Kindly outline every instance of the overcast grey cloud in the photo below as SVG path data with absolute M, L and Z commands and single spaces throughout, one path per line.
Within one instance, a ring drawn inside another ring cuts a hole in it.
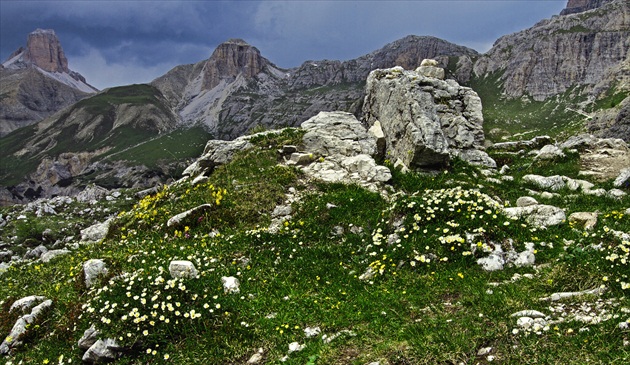
M 0 5 L 0 59 L 5 60 L 17 47 L 25 45 L 27 34 L 38 28 L 54 29 L 59 37 L 72 69 L 83 74 L 90 83 L 99 88 L 150 81 L 178 65 L 198 62 L 209 57 L 218 44 L 230 38 L 241 38 L 260 49 L 262 54 L 280 67 L 295 67 L 307 60 L 332 59 L 346 60 L 361 56 L 409 34 L 434 36 L 484 52 L 488 50 L 498 37 L 527 28 L 539 21 L 557 14 L 566 4 L 566 0 L 507 0 L 323 1 L 27 1 L 1 0 Z

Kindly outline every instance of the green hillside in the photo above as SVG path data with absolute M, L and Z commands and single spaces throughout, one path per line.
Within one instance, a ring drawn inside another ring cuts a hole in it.
M 0 334 L 8 333 L 16 317 L 7 310 L 15 300 L 27 295 L 42 295 L 54 301 L 45 321 L 29 329 L 23 345 L 8 359 L 9 364 L 38 364 L 79 363 L 83 352 L 77 348 L 77 341 L 93 322 L 104 335 L 116 339 L 125 349 L 117 364 L 244 364 L 262 348 L 261 364 L 485 364 L 491 362 L 505 364 L 622 364 L 630 360 L 629 332 L 618 324 L 629 320 L 629 243 L 613 235 L 614 231 L 630 232 L 629 197 L 614 199 L 561 190 L 559 195 L 539 200 L 573 212 L 599 210 L 599 221 L 592 232 L 567 222 L 543 230 L 503 215 L 499 206 L 511 206 L 532 187 L 521 180 L 528 172 L 548 176 L 559 172 L 576 179 L 578 154 L 545 164 L 526 157 L 493 156 L 511 167 L 513 181 L 486 178 L 478 169 L 461 162 L 435 175 L 394 173 L 389 198 L 353 185 L 322 183 L 305 179 L 297 169 L 278 164 L 277 149 L 286 143 L 299 143 L 299 136 L 291 133 L 257 141 L 259 147 L 239 154 L 231 163 L 217 168 L 207 182 L 195 186 L 185 183 L 170 186 L 135 203 L 121 198 L 109 207 L 121 209 L 103 242 L 81 246 L 71 255 L 59 256 L 49 263 L 27 262 L 14 264 L 0 276 Z M 27 212 L 29 222 L 40 222 L 29 231 L 15 219 L 3 229 L 1 239 L 42 239 L 41 230 L 50 227 L 61 236 L 75 234 L 87 218 L 78 214 L 84 207 L 68 206 L 57 223 Z M 536 267 L 509 267 L 495 272 L 484 272 L 476 262 L 494 242 L 509 243 L 519 252 L 529 242 L 535 246 Z M 85 288 L 81 265 L 90 258 L 104 259 L 110 271 L 94 289 Z M 267 230 L 273 209 L 284 202 L 290 190 L 301 197 L 292 205 L 293 213 L 277 234 Z M 519 327 L 513 313 L 533 309 L 547 314 L 547 325 L 527 330 Z M 191 260 L 199 271 L 198 278 L 172 279 L 167 269 L 172 260 Z M 212 208 L 170 228 L 166 224 L 170 217 L 202 204 L 210 204 Z M 559 301 L 540 301 L 554 293 L 580 291 L 605 287 L 602 295 L 577 296 Z M 225 293 L 220 279 L 230 275 L 240 280 L 240 293 Z M 467 233 L 476 235 L 474 247 L 464 243 Z M 15 215 L 19 207 L 3 208 L 2 215 Z M 579 321 L 577 315 L 591 316 L 592 322 Z M 610 181 L 596 186 L 610 189 Z

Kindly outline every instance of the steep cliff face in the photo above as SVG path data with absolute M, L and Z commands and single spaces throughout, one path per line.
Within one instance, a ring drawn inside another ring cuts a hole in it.
M 68 65 L 68 61 L 64 53 L 60 43 L 56 35 L 53 30 L 46 30 L 38 29 L 28 35 L 27 46 L 23 58 L 23 62 L 29 63 L 49 72 L 64 72 L 69 73 Z
M 28 35 L 26 48 L 21 47 L 12 54 L 2 65 L 0 72 L 0 137 L 16 129 L 32 124 L 49 116 L 55 112 L 88 96 L 98 90 L 87 83 L 84 77 L 68 68 L 68 62 L 60 43 L 54 31 L 39 29 Z
M 561 11 L 560 15 L 565 15 L 583 12 L 586 11 L 598 8 L 607 3 L 614 1 L 615 0 L 569 0 L 567 5 L 565 9 Z
M 527 94 L 537 101 L 542 101 L 552 96 L 560 94 L 573 87 L 583 88 L 582 94 L 590 94 L 594 99 L 601 90 L 612 86 L 614 79 L 606 79 L 607 71 L 617 66 L 630 56 L 630 4 L 625 0 L 615 1 L 596 1 L 584 2 L 584 6 L 595 8 L 579 13 L 571 13 L 541 21 L 533 27 L 520 32 L 502 37 L 496 41 L 492 49 L 475 63 L 474 74 L 482 78 L 494 73 L 501 73 L 502 93 L 509 98 L 518 98 Z M 569 9 L 580 9 L 577 2 L 569 2 Z M 627 84 L 627 80 L 622 80 L 621 84 Z
M 238 76 L 242 76 L 247 79 L 253 78 L 270 66 L 270 62 L 262 57 L 258 49 L 250 45 L 241 39 L 230 39 L 217 47 L 204 67 L 204 80 L 202 85 L 203 89 L 209 90 L 217 86 L 222 82 L 233 82 Z
M 359 58 L 343 62 L 337 61 L 307 61 L 297 69 L 291 70 L 291 76 L 289 83 L 292 88 L 299 88 L 331 84 L 364 82 L 371 71 L 378 68 L 388 68 L 396 66 L 400 66 L 408 70 L 417 68 L 424 59 L 435 58 L 441 58 L 446 61 L 442 66 L 447 66 L 448 61 L 447 57 L 479 57 L 478 53 L 472 49 L 451 43 L 435 37 L 410 35 L 386 45 L 382 48 Z

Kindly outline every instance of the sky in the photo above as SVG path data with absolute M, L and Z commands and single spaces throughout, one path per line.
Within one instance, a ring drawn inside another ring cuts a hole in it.
M 487 52 L 498 37 L 531 27 L 539 21 L 557 15 L 566 6 L 567 0 L 491 0 L 325 1 L 197 1 L 190 0 L 134 1 L 93 1 L 89 0 L 71 1 L 0 0 L 0 61 L 5 61 L 18 47 L 26 45 L 27 34 L 38 28 L 55 30 L 69 63 L 69 68 L 82 74 L 90 84 L 100 89 L 108 87 L 149 82 L 176 66 L 195 63 L 209 58 L 216 46 L 231 38 L 241 38 L 260 50 L 262 55 L 281 68 L 297 67 L 307 60 L 350 60 L 371 52 L 407 35 L 433 36 L 483 52 Z

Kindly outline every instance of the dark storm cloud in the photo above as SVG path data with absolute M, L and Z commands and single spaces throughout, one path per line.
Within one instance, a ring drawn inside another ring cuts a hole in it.
M 83 74 L 88 81 L 99 87 L 150 81 L 177 65 L 197 62 L 207 58 L 218 44 L 230 38 L 242 38 L 261 50 L 262 54 L 281 67 L 294 67 L 309 59 L 351 59 L 373 51 L 390 42 L 410 34 L 435 36 L 485 52 L 499 36 L 529 27 L 538 21 L 558 13 L 566 5 L 566 0 L 480 1 L 475 0 L 445 1 L 38 1 L 22 1 L 2 0 L 0 4 L 0 57 L 3 61 L 13 51 L 26 43 L 27 34 L 37 28 L 53 28 L 60 38 L 71 68 Z

